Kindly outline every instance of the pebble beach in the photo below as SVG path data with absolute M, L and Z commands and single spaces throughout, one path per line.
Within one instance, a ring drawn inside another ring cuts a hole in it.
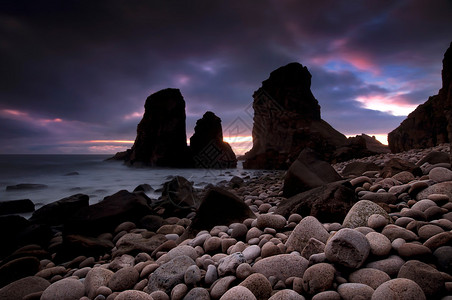
M 452 173 L 450 164 L 443 159 L 449 152 L 449 145 L 443 144 L 430 149 L 414 150 L 396 154 L 383 154 L 332 165 L 353 188 L 358 200 L 348 212 L 343 222 L 321 222 L 314 216 L 295 214 L 286 217 L 275 212 L 283 200 L 284 171 L 266 171 L 257 177 L 248 176 L 218 185 L 241 199 L 257 217 L 228 225 L 218 225 L 208 230 L 201 230 L 193 237 L 181 241 L 181 237 L 190 225 L 195 211 L 184 217 L 162 217 L 161 226 L 152 230 L 130 221 L 121 222 L 113 231 L 102 233 L 95 238 L 97 243 L 102 243 L 104 252 L 95 256 L 80 255 L 63 262 L 56 260 L 56 251 L 63 242 L 62 232 L 56 232 L 47 246 L 25 245 L 0 263 L 0 276 L 13 272 L 21 272 L 31 263 L 37 270 L 33 275 L 23 271 L 24 277 L 8 283 L 0 288 L 0 299 L 52 299 L 111 300 L 138 299 L 159 300 L 174 299 L 221 300 L 244 299 L 296 300 L 361 299 L 452 299 Z M 346 169 L 352 163 L 372 163 L 382 168 L 394 157 L 417 165 L 417 172 L 403 171 L 383 176 L 382 172 L 377 170 L 359 172 Z M 207 191 L 199 190 L 199 196 Z

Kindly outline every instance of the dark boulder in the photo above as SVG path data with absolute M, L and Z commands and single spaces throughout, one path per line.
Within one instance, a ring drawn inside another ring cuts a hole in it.
M 105 253 L 109 253 L 114 246 L 114 244 L 110 240 L 86 236 L 73 234 L 69 235 L 65 235 L 63 238 L 63 243 L 61 249 L 59 249 L 55 258 L 55 261 L 60 262 L 65 262 L 70 260 L 78 256 L 82 255 L 88 257 L 92 256 L 95 257 L 104 255 Z
M 386 162 L 381 172 L 381 177 L 385 178 L 394 176 L 394 175 L 403 171 L 407 171 L 412 173 L 415 176 L 422 176 L 423 174 L 422 170 L 417 166 L 415 164 L 405 160 L 398 158 L 392 158 L 387 162 Z
M 0 250 L 0 259 L 10 254 L 17 249 L 18 245 L 17 237 L 20 232 L 30 225 L 30 222 L 22 216 L 14 215 L 8 216 L 0 216 L 0 235 L 2 239 Z
M 221 123 L 221 119 L 212 112 L 208 111 L 196 123 L 193 136 L 190 139 L 190 149 L 192 154 L 195 168 L 235 168 L 237 164 L 237 159 L 230 145 L 223 141 L 223 136 Z
M 29 276 L 24 278 L 23 278 L 13 282 L 0 289 L 0 299 L 5 300 L 13 300 L 24 299 L 24 297 L 30 294 L 35 293 L 43 292 L 46 288 L 50 286 L 50 282 L 42 277 L 34 276 Z
M 172 180 L 165 182 L 163 186 L 162 195 L 157 202 L 153 204 L 153 208 L 155 211 L 164 210 L 161 214 L 166 217 L 176 216 L 181 217 L 185 217 L 190 212 L 196 210 L 199 205 L 198 199 L 193 187 L 193 183 L 189 181 L 185 178 L 181 176 L 175 176 Z
M 419 160 L 416 164 L 416 166 L 421 166 L 425 163 L 430 163 L 428 164 L 433 165 L 443 163 L 450 163 L 449 154 L 450 153 L 435 151 L 431 151 Z
M 43 206 L 34 212 L 29 221 L 33 223 L 36 223 L 52 225 L 58 225 L 62 224 L 69 218 L 79 210 L 85 208 L 89 206 L 89 196 L 82 194 L 77 194 L 70 196 Z
M 4 201 L 0 202 L 0 215 L 15 214 L 21 213 L 32 212 L 35 210 L 35 206 L 33 202 L 31 200 L 27 199 L 23 199 L 21 200 L 14 200 Z
M 303 216 L 312 216 L 316 218 L 321 222 L 325 222 L 329 223 L 336 222 L 342 223 L 346 215 L 351 208 L 358 200 L 352 187 L 348 181 L 340 181 L 327 184 L 304 192 L 287 199 L 281 201 L 276 210 L 275 213 L 285 216 L 287 219 L 292 213 L 297 213 Z
M 179 241 L 194 237 L 199 231 L 212 229 L 215 225 L 225 225 L 227 226 L 233 223 L 241 222 L 248 218 L 257 218 L 251 210 L 242 200 L 235 195 L 225 190 L 218 187 L 213 187 L 207 192 L 200 205 L 192 222 L 181 237 Z
M 380 171 L 380 167 L 374 163 L 372 162 L 365 162 L 355 161 L 346 165 L 344 169 L 342 170 L 341 174 L 344 176 L 349 176 L 351 175 L 360 176 L 366 172 L 369 171 Z
M 286 174 L 284 182 L 283 193 L 284 197 L 290 197 L 299 193 L 336 181 L 342 180 L 342 178 L 334 169 L 330 164 L 320 159 L 318 155 L 312 150 L 308 148 L 305 148 L 298 157 L 296 161 L 293 162 Z
M 7 262 L 7 263 L 0 265 L 0 288 L 10 283 L 25 277 L 35 275 L 39 271 L 40 265 L 40 261 L 35 257 L 22 257 Z
M 147 199 L 140 194 L 131 193 L 125 190 L 122 190 L 112 195 L 105 197 L 101 202 L 81 209 L 66 221 L 65 226 L 65 232 L 83 234 L 91 236 L 95 236 L 101 233 L 113 231 L 117 225 L 126 221 L 137 222 L 144 216 L 152 213 L 152 210 L 148 204 Z

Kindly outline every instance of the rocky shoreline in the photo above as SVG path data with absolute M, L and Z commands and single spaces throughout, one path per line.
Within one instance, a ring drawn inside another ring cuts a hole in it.
M 51 225 L 53 234 L 45 245 L 24 245 L 0 261 L 0 299 L 109 299 L 223 299 L 403 299 L 452 299 L 452 173 L 448 158 L 450 145 L 444 144 L 433 148 L 409 151 L 397 154 L 382 154 L 333 165 L 356 196 L 353 206 L 347 212 L 343 222 L 321 222 L 318 217 L 293 213 L 281 213 L 281 203 L 287 201 L 283 195 L 284 171 L 263 171 L 261 176 L 254 178 L 236 178 L 211 190 L 196 191 L 206 207 L 207 199 L 223 199 L 227 209 L 235 208 L 227 213 L 228 220 L 215 220 L 214 207 L 202 217 L 200 210 L 186 209 L 187 199 L 180 199 L 177 215 L 169 215 L 170 208 L 163 203 L 152 208 L 153 214 L 123 220 L 111 230 L 104 230 L 92 238 L 79 232 L 67 232 L 58 225 Z M 216 225 L 206 230 L 201 227 L 216 221 L 230 222 L 230 226 Z M 71 250 L 70 255 L 61 256 L 62 249 Z M 143 201 L 136 192 L 137 202 Z M 143 209 L 137 206 L 134 214 Z M 125 192 L 121 196 L 131 196 Z

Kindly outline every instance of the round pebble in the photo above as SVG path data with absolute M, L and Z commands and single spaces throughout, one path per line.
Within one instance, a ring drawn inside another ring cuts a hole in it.
M 376 289 L 371 298 L 373 300 L 389 299 L 406 300 L 418 299 L 419 300 L 426 300 L 425 294 L 418 284 L 413 281 L 409 279 L 401 278 L 397 278 L 386 282 L 382 284 Z

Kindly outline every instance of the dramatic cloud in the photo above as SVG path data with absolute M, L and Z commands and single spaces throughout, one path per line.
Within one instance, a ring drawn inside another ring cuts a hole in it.
M 312 91 L 322 107 L 322 117 L 334 127 L 345 134 L 385 134 L 397 127 L 409 111 L 438 91 L 441 86 L 442 57 L 452 39 L 451 26 L 452 2 L 447 0 L 431 1 L 414 0 L 388 1 L 322 1 L 292 0 L 210 1 L 206 0 L 174 1 L 130 0 L 56 1 L 4 0 L 0 5 L 0 138 L 0 153 L 111 153 L 130 147 L 136 133 L 136 126 L 141 118 L 145 99 L 151 94 L 167 87 L 179 88 L 186 101 L 188 138 L 192 135 L 195 122 L 209 109 L 223 119 L 224 135 L 242 151 L 249 145 L 252 125 L 252 95 L 273 70 L 290 62 L 297 61 L 308 67 L 312 75 Z

